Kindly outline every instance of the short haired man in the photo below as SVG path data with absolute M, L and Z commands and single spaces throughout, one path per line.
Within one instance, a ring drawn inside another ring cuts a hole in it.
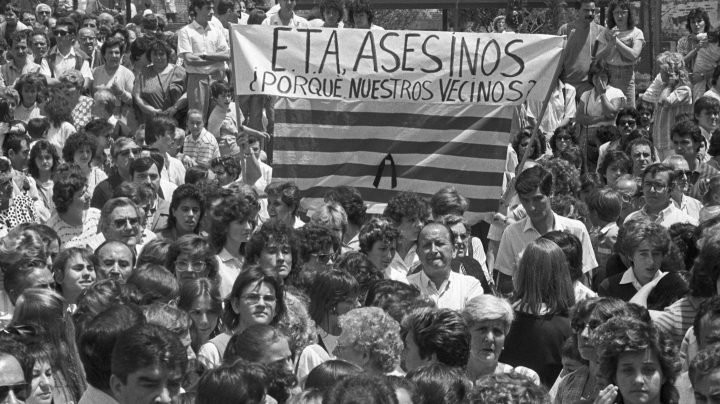
M 131 306 L 118 304 L 110 306 L 82 327 L 78 341 L 78 349 L 80 358 L 83 364 L 88 384 L 88 387 L 77 404 L 113 404 L 117 402 L 110 387 L 111 369 L 111 363 L 110 359 L 114 347 L 120 336 L 124 336 L 126 332 L 136 326 L 143 324 L 145 320 L 140 310 Z
M 110 385 L 113 395 L 120 404 L 147 404 L 159 402 L 173 403 L 178 401 L 181 389 L 181 383 L 186 370 L 188 361 L 186 351 L 178 337 L 166 329 L 156 325 L 145 324 L 134 327 L 123 334 L 123 338 L 118 339 L 112 351 Z
M 294 28 L 309 28 L 308 21 L 304 18 L 297 15 L 294 11 L 296 0 L 278 0 L 279 9 L 277 13 L 268 13 L 266 18 L 261 25 L 280 26 L 286 26 Z
M 97 27 L 91 27 L 83 26 L 78 32 L 78 40 L 75 47 L 89 56 L 88 62 L 91 69 L 93 69 L 103 64 L 103 60 L 97 40 Z M 91 19 L 88 21 L 96 21 L 95 19 Z
M 600 49 L 596 49 L 598 55 L 602 54 L 606 47 L 606 29 L 601 25 L 595 23 L 595 17 L 598 10 L 595 1 L 581 0 L 579 4 L 579 10 L 576 20 L 560 27 L 558 35 L 568 36 L 567 52 L 563 68 L 559 79 L 575 87 L 577 96 L 592 88 L 592 84 L 589 83 L 588 74 L 593 57 L 593 48 L 598 42 Z
M 642 208 L 631 213 L 625 218 L 625 223 L 633 220 L 637 220 L 644 217 L 667 228 L 676 223 L 689 223 L 697 226 L 698 221 L 689 216 L 678 208 L 671 202 L 670 193 L 676 182 L 676 175 L 674 170 L 671 166 L 661 163 L 655 163 L 647 167 L 644 171 L 642 179 L 642 186 L 645 204 Z
M 515 186 L 521 204 L 527 213 L 527 217 L 508 226 L 503 232 L 499 247 L 494 269 L 499 271 L 497 286 L 500 293 L 510 293 L 513 289 L 512 278 L 515 273 L 521 252 L 532 241 L 551 231 L 557 230 L 569 232 L 574 235 L 581 241 L 583 253 L 583 272 L 587 273 L 597 267 L 597 262 L 593 253 L 593 249 L 590 237 L 584 224 L 580 221 L 563 217 L 554 213 L 551 208 L 550 201 L 552 194 L 552 174 L 541 166 L 534 166 L 522 172 L 516 179 Z
M 189 108 L 201 111 L 203 123 L 207 117 L 210 100 L 209 88 L 212 80 L 224 80 L 225 64 L 230 58 L 230 49 L 224 34 L 217 26 L 209 23 L 212 15 L 213 2 L 206 0 L 192 0 L 189 8 L 195 12 L 194 20 L 178 31 L 178 47 L 177 51 L 178 57 L 184 59 L 187 76 L 187 89 Z
M 690 190 L 689 178 L 693 175 L 688 164 L 684 157 L 679 155 L 674 155 L 666 158 L 665 163 L 673 167 L 676 175 L 676 182 L 670 192 L 671 199 L 675 206 L 694 219 L 699 220 L 700 212 L 704 205 L 698 200 L 687 195 Z
M 170 117 L 160 115 L 154 117 L 147 122 L 145 128 L 145 142 L 151 150 L 154 149 L 164 157 L 164 164 L 160 174 L 162 179 L 170 182 L 178 186 L 183 184 L 186 171 L 182 162 L 168 153 L 173 143 L 176 129 L 176 122 Z
M 98 227 L 100 232 L 88 242 L 89 247 L 94 250 L 98 248 L 103 242 L 112 240 L 116 241 L 120 241 L 135 249 L 138 254 L 140 252 L 144 243 L 156 237 L 151 231 L 144 229 L 144 217 L 141 211 L 133 201 L 124 197 L 110 199 L 104 206 L 101 213 L 101 219 Z
M 421 308 L 410 313 L 402 321 L 401 337 L 404 343 L 403 360 L 404 369 L 408 372 L 430 363 L 440 363 L 453 367 L 465 368 L 470 354 L 470 345 L 471 335 L 466 322 L 458 311 L 440 308 Z
M 28 57 L 31 53 L 29 48 L 28 33 L 24 31 L 22 32 L 16 32 L 10 35 L 8 45 L 9 47 L 6 58 L 8 62 L 0 67 L 0 87 L 13 87 L 19 78 L 24 74 L 40 72 L 41 66 L 35 63 Z
M 89 56 L 82 51 L 75 49 L 74 45 L 76 38 L 76 26 L 72 18 L 68 17 L 59 18 L 53 30 L 53 34 L 57 41 L 56 46 L 49 50 L 48 57 L 42 60 L 41 67 L 41 71 L 48 79 L 49 85 L 56 85 L 60 82 L 56 79 L 61 76 L 66 72 L 74 69 L 81 73 L 84 80 L 83 87 L 88 89 L 93 77 L 90 69 Z
M 30 150 L 28 136 L 15 133 L 11 133 L 5 137 L 2 147 L 2 151 L 11 163 L 10 172 L 12 177 L 14 194 L 19 195 L 23 194 L 35 201 L 34 205 L 36 210 L 42 217 L 49 218 L 49 214 L 40 197 L 35 179 L 31 176 L 25 173 L 29 162 L 29 154 Z
M 97 275 L 99 280 L 106 279 L 122 279 L 127 280 L 131 273 L 135 265 L 136 260 L 135 251 L 129 246 L 122 241 L 114 240 L 109 240 L 101 244 L 95 251 L 95 256 L 97 263 Z
M 451 264 L 456 251 L 455 237 L 451 229 L 442 223 L 429 223 L 422 228 L 418 236 L 417 245 L 417 253 L 422 268 L 420 272 L 407 276 L 408 283 L 419 288 L 421 294 L 433 300 L 438 307 L 456 310 L 462 310 L 470 299 L 483 294 L 483 289 L 479 280 L 473 277 L 461 274 L 452 270 Z
M 52 12 L 52 8 L 47 4 L 43 3 L 39 3 L 35 9 L 35 13 L 36 21 L 41 24 L 48 26 L 48 22 L 51 16 Z
M 0 402 L 9 404 L 22 403 L 27 399 L 31 392 L 31 384 L 33 377 L 34 358 L 29 354 L 26 347 L 20 342 L 5 334 L 0 336 L 0 391 L 5 391 L 6 393 L 0 395 Z
M 688 178 L 690 188 L 689 195 L 696 199 L 702 199 L 707 191 L 707 184 L 711 178 L 720 174 L 720 171 L 701 161 L 699 154 L 705 140 L 698 125 L 693 121 L 688 120 L 677 123 L 671 130 L 671 137 L 676 153 L 684 157 L 688 164 L 691 172 Z
M 131 138 L 119 138 L 112 146 L 110 151 L 114 167 L 108 178 L 100 182 L 96 187 L 93 194 L 91 202 L 91 206 L 97 209 L 102 209 L 105 203 L 112 198 L 113 192 L 123 181 L 132 181 L 132 176 L 130 172 L 130 166 L 135 157 L 140 155 L 141 150 Z

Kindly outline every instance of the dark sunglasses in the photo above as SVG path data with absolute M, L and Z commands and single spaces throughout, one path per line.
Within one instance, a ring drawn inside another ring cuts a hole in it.
M 310 255 L 316 257 L 317 257 L 319 262 L 323 264 L 327 264 L 332 258 L 333 261 L 337 260 L 338 255 L 337 253 L 323 254 L 318 254 L 314 253 Z
M 602 323 L 596 320 L 595 321 L 591 321 L 587 323 L 585 322 L 576 322 L 571 325 L 572 330 L 577 334 L 581 334 L 587 326 L 591 332 L 598 328 L 601 324 Z
M 676 176 L 681 177 L 685 177 L 690 178 L 693 172 L 690 170 L 675 170 L 675 172 Z
M 113 222 L 116 228 L 117 229 L 121 229 L 125 227 L 126 223 L 129 223 L 131 227 L 133 227 L 137 226 L 139 222 L 139 218 L 126 218 L 122 219 L 117 219 Z
M 70 34 L 68 31 L 53 31 L 53 35 L 57 37 L 62 37 L 66 36 Z
M 625 126 L 634 126 L 636 125 L 636 121 L 634 120 L 626 120 L 618 122 L 618 125 L 622 127 Z
M 28 392 L 28 384 L 26 383 L 17 384 L 8 386 L 0 386 L 0 402 L 4 402 L 8 399 L 9 393 L 11 390 L 16 398 L 20 400 L 25 401 L 29 395 Z

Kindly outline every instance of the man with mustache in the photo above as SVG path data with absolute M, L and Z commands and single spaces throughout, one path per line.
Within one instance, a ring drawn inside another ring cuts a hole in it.
M 565 24 L 559 28 L 558 35 L 567 35 L 566 53 L 563 68 L 560 76 L 560 80 L 575 87 L 577 97 L 592 88 L 592 84 L 588 80 L 588 72 L 593 59 L 600 59 L 606 47 L 605 38 L 605 28 L 594 22 L 597 10 L 595 1 L 581 0 L 579 6 L 577 21 Z M 593 55 L 593 49 L 597 57 Z
M 417 244 L 417 252 L 422 268 L 420 272 L 407 276 L 408 283 L 417 286 L 422 295 L 432 299 L 439 308 L 447 308 L 455 310 L 462 310 L 467 302 L 472 298 L 483 294 L 483 289 L 479 281 L 475 278 L 452 271 L 451 264 L 455 250 L 455 237 L 446 224 L 432 222 L 424 226 L 419 233 Z

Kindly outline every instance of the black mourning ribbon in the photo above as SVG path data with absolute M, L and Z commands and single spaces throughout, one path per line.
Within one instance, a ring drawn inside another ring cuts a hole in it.
M 378 188 L 381 179 L 386 165 L 386 161 L 390 161 L 391 173 L 391 188 L 393 189 L 397 187 L 397 179 L 396 168 L 394 160 L 391 154 L 389 152 L 383 159 L 379 165 L 375 178 L 373 182 L 373 187 Z

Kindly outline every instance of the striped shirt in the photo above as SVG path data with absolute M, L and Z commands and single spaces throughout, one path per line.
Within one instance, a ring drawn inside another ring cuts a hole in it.
M 203 167 L 209 167 L 210 163 L 212 159 L 220 156 L 219 146 L 214 136 L 204 128 L 196 139 L 193 135 L 186 136 L 183 149 L 184 155 L 192 158 L 199 165 Z
M 692 326 L 700 303 L 703 299 L 686 296 L 667 307 L 662 311 L 650 310 L 650 314 L 654 324 L 660 329 L 668 333 L 678 347 L 680 346 L 687 330 Z
M 90 208 L 84 213 L 83 224 L 80 226 L 73 226 L 67 223 L 60 218 L 56 211 L 46 224 L 57 232 L 62 248 L 77 247 L 83 247 L 87 246 L 89 241 L 98 233 L 98 225 L 101 213 L 99 209 Z
M 709 180 L 720 174 L 720 171 L 709 165 L 701 162 L 697 164 L 695 168 L 690 176 L 689 181 L 691 185 L 688 195 L 699 200 L 703 200 L 708 187 Z

